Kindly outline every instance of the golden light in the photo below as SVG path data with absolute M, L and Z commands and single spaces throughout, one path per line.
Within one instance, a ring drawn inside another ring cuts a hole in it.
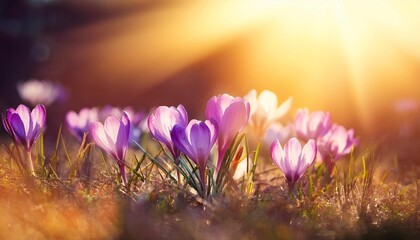
M 99 21 L 56 35 L 56 52 L 51 62 L 39 71 L 69 82 L 75 81 L 78 88 L 83 84 L 93 88 L 99 85 L 112 97 L 112 90 L 120 85 L 128 102 L 150 91 L 155 91 L 155 96 L 160 94 L 156 89 L 179 73 L 198 72 L 198 76 L 214 81 L 212 89 L 202 95 L 204 99 L 193 99 L 201 105 L 210 95 L 225 92 L 243 96 L 250 88 L 274 90 L 279 96 L 280 101 L 290 96 L 294 97 L 294 106 L 333 111 L 334 118 L 344 123 L 356 123 L 368 131 L 378 119 L 381 113 L 389 110 L 394 100 L 407 97 L 418 99 L 420 95 L 420 30 L 420 2 L 388 0 L 364 1 L 337 0 L 325 1 L 286 1 L 200 1 L 177 3 L 159 2 L 155 5 L 117 17 Z M 120 5 L 96 3 L 104 8 L 111 9 Z M 180 84 L 174 95 L 186 87 Z M 134 2 L 123 7 L 138 6 Z M 202 81 L 200 77 L 189 81 Z

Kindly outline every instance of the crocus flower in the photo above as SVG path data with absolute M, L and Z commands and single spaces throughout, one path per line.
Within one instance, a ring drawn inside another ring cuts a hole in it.
M 265 132 L 263 139 L 263 142 L 267 145 L 265 146 L 270 146 L 274 140 L 279 140 L 280 143 L 284 143 L 285 141 L 289 139 L 293 132 L 293 126 L 289 124 L 285 126 L 281 124 L 277 123 L 274 123 L 269 126 Z
M 146 115 L 142 112 L 137 112 L 131 107 L 126 107 L 123 109 L 119 108 L 108 105 L 101 109 L 98 114 L 99 118 L 99 121 L 104 121 L 107 117 L 112 116 L 114 116 L 118 118 L 121 118 L 123 112 L 126 112 L 130 120 L 130 133 L 129 142 L 133 144 L 133 141 L 139 141 L 142 133 L 142 123 L 143 125 L 146 117 Z
M 106 105 L 102 107 L 98 113 L 99 121 L 103 121 L 110 116 L 114 116 L 118 118 L 120 118 L 122 115 L 122 111 L 120 108 L 109 105 Z
M 218 155 L 217 170 L 218 172 L 222 164 L 223 158 L 232 143 L 236 134 L 242 130 L 247 124 L 249 119 L 250 107 L 249 103 L 243 99 L 239 97 L 235 98 L 227 94 L 223 94 L 221 95 L 212 97 L 207 103 L 206 108 L 206 116 L 208 120 L 214 120 L 218 127 L 219 132 L 217 141 L 218 147 Z
M 17 88 L 18 92 L 20 96 L 24 101 L 29 102 L 33 106 L 40 104 L 47 106 L 51 105 L 55 100 L 65 98 L 66 93 L 64 89 L 57 83 L 45 80 L 41 81 L 33 79 L 23 83 L 18 83 Z
M 32 111 L 24 105 L 19 105 L 16 109 L 10 108 L 7 110 L 6 115 L 3 119 L 3 126 L 7 132 L 16 143 L 22 145 L 26 151 L 30 152 L 45 126 L 46 118 L 46 108 L 42 105 L 37 105 Z
M 152 135 L 155 139 L 159 141 L 167 147 L 171 153 L 174 158 L 175 162 L 178 162 L 177 158 L 178 158 L 180 154 L 179 150 L 172 141 L 171 136 L 171 132 L 176 124 L 182 127 L 186 127 L 188 123 L 188 115 L 183 105 L 178 105 L 178 108 L 173 107 L 161 106 L 151 113 L 148 119 L 148 126 Z
M 292 101 L 292 98 L 290 97 L 279 106 L 277 106 L 278 102 L 276 94 L 270 91 L 266 90 L 262 91 L 257 98 L 257 93 L 255 89 L 253 89 L 243 98 L 250 103 L 250 112 L 249 125 L 256 130 L 257 134 L 263 135 L 267 127 L 272 123 L 282 118 L 290 109 Z
M 283 173 L 288 183 L 293 184 L 297 182 L 303 175 L 306 171 L 308 167 L 312 164 L 315 159 L 317 147 L 313 139 L 309 140 L 304 146 L 303 149 L 300 142 L 295 138 L 291 138 L 285 145 L 284 150 L 281 146 L 278 140 L 273 142 L 271 148 L 271 156 L 273 161 L 279 168 Z
M 136 111 L 131 107 L 126 107 L 122 110 L 126 112 L 129 118 L 131 123 L 130 138 L 130 142 L 137 141 L 139 141 L 142 133 L 145 132 L 144 127 L 146 120 L 147 122 L 147 117 L 145 113 L 142 111 Z
M 89 131 L 90 125 L 90 124 L 99 120 L 98 117 L 98 109 L 96 108 L 84 108 L 78 113 L 77 113 L 73 111 L 69 111 L 66 115 L 66 124 L 71 134 L 73 134 L 77 139 L 82 140 L 85 133 Z
M 205 171 L 210 154 L 210 152 L 216 141 L 217 137 L 217 127 L 212 123 L 208 120 L 204 121 L 199 121 L 194 119 L 190 121 L 186 127 L 182 125 L 175 125 L 172 131 L 171 130 L 171 135 L 173 142 L 177 148 L 191 159 L 198 167 L 200 174 L 202 185 L 204 188 L 205 184 Z
M 297 136 L 303 140 L 315 139 L 316 140 L 324 135 L 330 130 L 331 126 L 331 118 L 329 112 L 317 111 L 310 113 L 308 109 L 299 109 L 297 113 L 296 113 L 294 125 Z
M 111 156 L 115 159 L 120 169 L 124 184 L 127 183 L 124 164 L 125 162 L 125 155 L 128 148 L 129 137 L 130 129 L 130 121 L 126 113 L 123 112 L 121 120 L 114 116 L 110 116 L 105 120 L 104 124 L 97 122 L 91 123 L 90 128 L 91 137 L 96 144 L 105 151 Z
M 358 145 L 359 140 L 354 137 L 354 129 L 347 130 L 342 126 L 334 124 L 330 130 L 325 136 L 321 138 L 319 146 L 319 150 L 321 154 L 323 161 L 332 169 L 336 161 L 342 157 L 350 153 L 352 148 L 353 147 Z

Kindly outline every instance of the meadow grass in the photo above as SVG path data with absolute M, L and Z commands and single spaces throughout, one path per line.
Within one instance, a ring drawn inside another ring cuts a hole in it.
M 229 154 L 227 161 L 234 161 L 241 144 L 253 163 L 247 176 L 235 184 L 228 173 L 207 182 L 218 193 L 209 198 L 191 190 L 191 185 L 198 184 L 198 178 L 188 179 L 188 175 L 195 176 L 193 165 L 182 167 L 182 180 L 178 182 L 173 167 L 165 160 L 166 154 L 149 136 L 144 136 L 139 147 L 134 146 L 127 154 L 127 172 L 130 178 L 126 187 L 121 185 L 118 169 L 113 161 L 92 144 L 84 141 L 80 144 L 59 131 L 55 142 L 47 143 L 42 136 L 34 149 L 33 157 L 37 176 L 31 176 L 26 170 L 25 155 L 12 144 L 4 144 L 0 151 L 0 238 L 5 239 L 199 239 L 385 239 L 393 238 L 404 239 L 415 239 L 420 236 L 420 194 L 418 174 L 418 166 L 402 166 L 392 153 L 369 146 L 360 146 L 357 151 L 339 161 L 330 177 L 323 166 L 313 165 L 297 185 L 293 193 L 289 194 L 288 186 L 279 170 L 268 160 L 268 150 L 263 146 L 249 146 L 245 137 L 241 137 L 231 149 L 235 153 Z M 215 181 L 227 181 L 225 185 L 216 185 Z

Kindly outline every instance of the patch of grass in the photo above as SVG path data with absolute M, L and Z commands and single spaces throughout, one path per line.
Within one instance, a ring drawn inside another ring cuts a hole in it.
M 37 164 L 37 178 L 25 173 L 25 160 L 13 145 L 1 148 L 0 155 L 0 238 L 17 239 L 27 238 L 36 239 L 234 239 L 380 239 L 388 238 L 413 239 L 420 236 L 420 192 L 417 168 L 394 167 L 386 152 L 367 150 L 339 161 L 331 176 L 324 173 L 323 167 L 315 167 L 304 176 L 298 185 L 296 198 L 289 198 L 287 184 L 277 168 L 261 160 L 268 157 L 259 147 L 251 160 L 256 168 L 249 181 L 238 182 L 245 187 L 224 192 L 211 200 L 203 198 L 191 191 L 191 184 L 174 184 L 175 176 L 171 175 L 163 159 L 159 160 L 162 167 L 152 163 L 162 152 L 157 144 L 146 138 L 144 147 L 150 156 L 139 150 L 130 150 L 127 165 L 130 180 L 127 188 L 121 188 L 118 184 L 118 169 L 114 167 L 114 162 L 91 145 L 84 143 L 80 145 L 59 135 L 53 153 L 44 152 L 44 146 L 38 146 L 34 154 Z M 235 156 L 239 145 L 235 146 Z

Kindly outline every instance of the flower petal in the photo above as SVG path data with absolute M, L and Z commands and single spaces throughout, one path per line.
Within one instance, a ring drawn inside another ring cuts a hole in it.
M 205 113 L 208 120 L 214 119 L 219 125 L 220 123 L 222 114 L 221 109 L 218 104 L 218 100 L 217 96 L 213 96 L 207 103 Z
M 90 130 L 91 136 L 93 140 L 99 147 L 103 149 L 107 152 L 109 152 L 113 151 L 109 144 L 107 135 L 106 135 L 104 127 L 102 123 L 98 122 L 95 122 L 90 124 Z
M 298 168 L 298 164 L 300 156 L 302 151 L 302 147 L 300 143 L 297 139 L 293 137 L 287 142 L 285 146 L 286 162 L 286 166 L 290 172 L 296 172 Z
M 42 105 L 38 105 L 32 110 L 31 114 L 31 118 L 33 123 L 33 129 L 32 136 L 29 137 L 34 141 L 38 138 L 40 134 L 42 129 L 44 128 L 46 120 L 46 110 L 44 106 Z
M 205 166 L 209 156 L 212 145 L 211 144 L 211 133 L 208 127 L 205 123 L 206 122 L 198 122 L 191 125 L 190 136 L 190 142 L 196 158 L 197 160 L 197 165 L 203 167 Z
M 258 107 L 257 92 L 255 89 L 252 89 L 248 94 L 244 96 L 244 100 L 246 100 L 250 105 L 250 115 L 252 115 L 256 112 Z
M 16 108 L 16 112 L 19 116 L 24 127 L 25 137 L 27 136 L 31 136 L 33 127 L 33 123 L 31 117 L 31 113 L 29 109 L 29 108 L 22 104 Z
M 273 162 L 277 165 L 284 175 L 286 175 L 288 171 L 288 170 L 285 165 L 285 153 L 278 140 L 276 140 L 272 143 L 270 151 Z
M 17 112 L 11 114 L 9 120 L 10 128 L 11 128 L 14 134 L 15 140 L 19 143 L 23 145 L 25 145 L 25 147 L 30 148 L 30 146 L 26 144 L 28 143 L 27 139 L 27 136 L 25 131 L 25 127 L 23 122 L 21 118 Z
M 298 171 L 299 178 L 305 173 L 307 168 L 312 164 L 315 159 L 317 151 L 317 147 L 315 141 L 316 140 L 311 139 L 305 144 L 302 150 L 301 155 L 299 161 Z
M 258 105 L 261 109 L 265 115 L 269 115 L 271 117 L 272 113 L 273 115 L 275 110 L 276 110 L 277 104 L 277 98 L 276 94 L 270 91 L 266 90 L 265 90 L 261 92 L 258 98 Z
M 191 146 L 187 136 L 186 133 L 186 129 L 184 126 L 180 125 L 175 125 L 172 130 L 171 133 L 171 137 L 174 144 L 179 150 L 185 154 L 191 159 L 195 159 L 195 156 L 193 152 L 191 151 L 190 150 Z
M 182 105 L 179 105 L 177 108 L 173 107 L 160 106 L 149 116 L 148 121 L 148 125 L 151 133 L 155 139 L 163 143 L 171 152 L 175 159 L 179 156 L 179 152 L 176 148 L 172 142 L 171 136 L 171 132 L 174 126 L 177 125 L 186 126 L 188 122 L 188 117 L 187 113 Z
M 292 102 L 292 97 L 290 97 L 280 105 L 277 109 L 273 117 L 274 120 L 276 120 L 280 119 L 290 110 Z
M 225 145 L 230 145 L 235 135 L 245 127 L 248 121 L 247 116 L 247 110 L 244 102 L 234 102 L 226 109 L 219 127 L 219 135 L 222 135 L 223 140 L 222 145 L 227 146 Z
M 185 126 L 188 124 L 188 114 L 183 105 L 181 104 L 179 104 L 177 108 L 175 109 L 177 109 L 179 114 L 179 118 L 177 119 L 177 123 L 182 125 Z

